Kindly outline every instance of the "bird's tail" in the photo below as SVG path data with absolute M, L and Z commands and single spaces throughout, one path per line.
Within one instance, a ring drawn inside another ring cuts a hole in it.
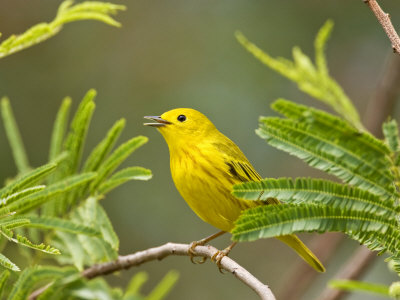
M 297 253 L 300 256 L 311 266 L 316 270 L 319 272 L 325 272 L 325 269 L 321 262 L 318 259 L 296 235 L 283 235 L 285 236 L 281 236 L 275 237 L 286 244 L 290 247 L 294 249 Z

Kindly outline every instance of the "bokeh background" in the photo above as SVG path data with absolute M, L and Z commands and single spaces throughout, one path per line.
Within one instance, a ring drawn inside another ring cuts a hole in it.
M 262 65 L 243 49 L 234 38 L 234 31 L 239 29 L 252 41 L 274 56 L 290 57 L 292 47 L 297 44 L 309 55 L 313 55 L 313 40 L 317 31 L 328 18 L 334 20 L 335 28 L 328 45 L 328 58 L 331 72 L 355 103 L 362 116 L 373 94 L 391 50 L 390 44 L 374 16 L 362 1 L 280 1 L 264 0 L 242 1 L 235 0 L 203 1 L 174 0 L 166 1 L 133 0 L 121 2 L 129 8 L 116 17 L 124 25 L 119 30 L 94 21 L 70 23 L 55 37 L 39 45 L 0 60 L 0 96 L 6 95 L 10 98 L 32 165 L 38 166 L 46 162 L 52 125 L 63 96 L 72 96 L 75 108 L 87 89 L 94 88 L 98 91 L 97 106 L 89 133 L 86 154 L 103 136 L 108 128 L 121 116 L 128 120 L 121 141 L 140 134 L 150 137 L 149 143 L 134 153 L 126 165 L 138 165 L 150 168 L 155 176 L 148 182 L 131 182 L 112 192 L 102 203 L 105 207 L 121 240 L 121 254 L 126 254 L 169 242 L 189 242 L 213 233 L 215 229 L 200 220 L 188 207 L 175 188 L 169 173 L 169 156 L 167 147 L 161 136 L 152 128 L 142 126 L 144 115 L 156 115 L 175 107 L 190 107 L 200 110 L 209 117 L 220 130 L 238 144 L 263 177 L 298 176 L 321 176 L 320 172 L 312 169 L 301 161 L 269 146 L 254 134 L 259 116 L 273 114 L 268 105 L 275 99 L 281 97 L 323 108 L 319 103 L 298 91 L 295 85 Z M 192 265 L 187 257 L 170 257 L 161 262 L 153 262 L 108 278 L 112 283 L 125 285 L 133 274 L 139 270 L 147 271 L 151 278 L 144 288 L 148 290 L 171 269 L 178 270 L 181 276 L 168 299 L 258 299 L 251 290 L 229 275 L 221 275 L 213 264 Z M 300 259 L 288 247 L 273 239 L 241 244 L 230 255 L 277 292 L 291 283 L 284 280 Z M 21 32 L 38 22 L 49 21 L 55 16 L 59 1 L 49 0 L 14 0 L 0 2 L 0 30 L 4 37 Z M 338 251 L 326 274 L 320 275 L 304 299 L 311 299 L 321 291 L 343 261 L 357 246 L 357 242 L 346 240 Z M 0 182 L 13 175 L 16 171 L 3 129 L 0 129 Z M 365 279 L 388 284 L 397 278 L 389 273 L 383 259 L 378 259 Z M 392 20 L 400 29 L 400 2 L 387 0 L 380 3 L 391 14 Z M 212 243 L 218 247 L 226 247 L 230 237 L 224 237 Z M 360 295 L 353 295 L 348 299 L 375 299 Z M 306 240 L 313 236 L 301 235 Z

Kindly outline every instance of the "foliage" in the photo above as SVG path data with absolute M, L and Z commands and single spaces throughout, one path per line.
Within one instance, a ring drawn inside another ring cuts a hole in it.
M 360 291 L 378 295 L 383 296 L 389 298 L 389 287 L 385 285 L 371 283 L 349 280 L 333 280 L 329 282 L 329 286 L 333 288 L 339 289 L 347 291 Z
M 333 28 L 333 22 L 328 20 L 320 30 L 315 40 L 314 46 L 315 48 L 315 66 L 312 62 L 310 58 L 303 53 L 299 47 L 293 47 L 293 62 L 282 57 L 274 58 L 272 57 L 250 42 L 247 39 L 241 32 L 236 32 L 236 38 L 244 47 L 260 61 L 272 69 L 296 83 L 300 90 L 321 101 L 329 105 L 344 118 L 355 127 L 361 129 L 363 128 L 357 111 L 348 97 L 338 83 L 329 75 L 324 50 L 326 42 Z
M 118 11 L 125 10 L 125 6 L 102 2 L 94 1 L 86 1 L 75 5 L 73 0 L 66 0 L 59 6 L 57 14 L 53 21 L 49 23 L 40 23 L 30 28 L 22 34 L 18 35 L 12 35 L 0 44 L 0 58 L 4 57 L 44 41 L 57 34 L 62 28 L 64 24 L 81 20 L 95 20 L 100 21 L 112 26 L 119 27 L 122 25 L 113 19 L 110 15 L 115 15 Z
M 137 149 L 147 142 L 147 137 L 139 136 L 130 139 L 113 150 L 125 125 L 125 119 L 118 120 L 83 162 L 82 155 L 91 119 L 94 112 L 96 91 L 91 89 L 84 97 L 69 124 L 71 101 L 69 97 L 65 98 L 57 114 L 54 124 L 51 138 L 48 163 L 36 168 L 31 167 L 9 100 L 5 96 L 0 103 L 1 113 L 6 133 L 18 171 L 17 176 L 8 180 L 0 192 L 0 240 L 1 244 L 0 263 L 2 271 L 0 275 L 0 297 L 13 300 L 26 299 L 39 287 L 46 287 L 36 296 L 40 299 L 111 299 L 138 300 L 142 299 L 159 300 L 165 297 L 178 279 L 178 274 L 171 270 L 147 296 L 142 295 L 140 289 L 147 279 L 146 273 L 135 274 L 125 292 L 119 288 L 111 288 L 103 278 L 88 280 L 81 277 L 80 271 L 97 263 L 109 261 L 118 258 L 119 240 L 107 215 L 99 202 L 111 190 L 130 180 L 148 180 L 153 176 L 150 170 L 135 166 L 117 170 L 124 161 Z M 125 10 L 125 6 L 95 1 L 86 1 L 76 4 L 71 0 L 66 0 L 60 5 L 55 19 L 49 23 L 41 23 L 32 27 L 22 34 L 11 36 L 0 44 L 0 58 L 4 57 L 48 39 L 58 33 L 66 23 L 82 20 L 97 20 L 112 26 L 121 27 L 111 16 L 121 10 Z M 20 272 L 20 268 L 3 253 L 21 261 L 15 253 L 8 251 L 9 245 L 4 241 L 10 241 L 26 248 L 19 248 L 21 254 L 34 263 Z M 45 240 L 46 244 L 33 242 L 26 236 L 31 236 L 32 240 Z M 54 256 L 38 255 L 39 251 Z M 54 258 L 50 265 L 45 264 L 50 258 Z M 38 250 L 34 252 L 25 249 Z
M 340 116 L 282 99 L 276 100 L 271 107 L 283 117 L 261 117 L 257 134 L 271 145 L 301 159 L 310 166 L 321 170 L 338 178 L 341 183 L 323 179 L 305 178 L 267 178 L 258 182 L 247 182 L 234 186 L 233 193 L 236 197 L 250 201 L 264 201 L 270 198 L 276 198 L 283 202 L 281 205 L 263 205 L 244 211 L 237 221 L 232 232 L 234 241 L 247 241 L 302 232 L 319 232 L 339 231 L 373 250 L 391 254 L 388 260 L 395 271 L 400 275 L 400 248 L 399 205 L 400 195 L 399 144 L 398 127 L 395 120 L 390 120 L 383 124 L 384 140 L 376 138 L 362 126 L 357 112 L 349 99 L 334 79 L 330 78 L 323 49 L 332 29 L 332 22 L 328 21 L 320 30 L 315 41 L 315 64 L 296 46 L 293 51 L 294 62 L 283 58 L 273 58 L 250 42 L 240 33 L 236 34 L 238 41 L 261 62 L 296 83 L 301 90 L 331 106 Z M 372 284 L 355 282 L 332 282 L 334 287 L 349 290 L 360 290 L 383 294 L 394 298 L 398 297 L 394 288 L 384 287 Z
M 119 240 L 105 211 L 99 202 L 111 190 L 130 180 L 147 180 L 151 178 L 151 171 L 141 167 L 129 167 L 115 171 L 134 151 L 147 142 L 147 138 L 142 136 L 132 138 L 114 149 L 117 140 L 125 125 L 125 120 L 120 120 L 115 123 L 100 143 L 92 151 L 84 162 L 82 154 L 91 118 L 95 107 L 94 100 L 96 93 L 93 89 L 84 96 L 68 127 L 68 117 L 71 99 L 67 98 L 63 101 L 55 121 L 49 153 L 49 162 L 41 167 L 31 169 L 8 98 L 2 99 L 1 104 L 4 125 L 19 173 L 15 178 L 8 180 L 6 186 L 0 189 L 0 234 L 8 241 L 53 255 L 58 264 L 66 267 L 39 265 L 27 268 L 23 271 L 11 289 L 7 289 L 4 283 L 10 275 L 5 270 L 0 277 L 0 283 L 10 299 L 25 299 L 39 283 L 53 283 L 51 289 L 45 293 L 51 296 L 51 290 L 60 289 L 67 294 L 85 294 L 108 293 L 114 296 L 114 290 L 107 285 L 105 281 L 98 280 L 93 282 L 81 279 L 76 273 L 91 265 L 112 260 L 118 257 Z M 0 254 L 0 263 L 4 268 L 19 272 L 19 267 L 3 254 Z M 49 244 L 31 242 L 25 235 L 34 232 Z M 24 251 L 28 258 L 37 260 L 41 258 L 36 252 Z M 163 289 L 165 293 L 175 280 L 170 279 Z M 70 282 L 66 283 L 65 278 L 71 278 Z M 73 290 L 67 289 L 70 284 Z

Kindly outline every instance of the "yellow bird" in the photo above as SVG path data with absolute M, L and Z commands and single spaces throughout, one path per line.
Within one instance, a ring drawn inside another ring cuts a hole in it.
M 271 204 L 279 204 L 278 200 L 271 198 L 267 202 L 236 199 L 231 193 L 233 185 L 248 181 L 258 181 L 262 179 L 236 144 L 220 132 L 208 118 L 201 113 L 193 109 L 179 108 L 166 112 L 160 116 L 145 116 L 157 123 L 145 123 L 144 125 L 156 127 L 163 136 L 169 148 L 170 156 L 170 167 L 173 180 L 179 192 L 194 212 L 204 221 L 221 230 L 216 234 L 196 242 L 192 242 L 191 251 L 198 245 L 202 245 L 226 232 L 230 232 L 233 228 L 235 222 L 243 210 L 260 205 Z M 319 272 L 325 272 L 324 267 L 316 257 L 301 241 L 296 235 L 284 235 L 277 238 L 292 248 L 310 265 Z M 217 263 L 219 263 L 223 256 L 228 254 L 235 244 L 233 244 L 218 254 Z

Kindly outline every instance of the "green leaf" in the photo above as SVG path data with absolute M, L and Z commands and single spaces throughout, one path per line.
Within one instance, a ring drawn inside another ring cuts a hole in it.
M 78 236 L 78 238 L 89 257 L 91 258 L 93 263 L 102 262 L 112 260 L 117 258 L 118 254 L 119 241 L 106 214 L 102 209 L 94 197 L 90 197 L 86 202 L 84 206 L 78 208 L 73 214 L 74 220 L 79 221 L 85 224 L 89 224 L 95 228 L 99 228 L 103 236 L 103 239 L 93 237 L 82 236 Z
M 0 215 L 15 211 L 16 213 L 20 214 L 27 211 L 37 207 L 49 200 L 53 197 L 60 194 L 71 190 L 89 181 L 94 179 L 96 177 L 96 173 L 83 173 L 75 176 L 71 176 L 59 182 L 55 183 L 40 191 L 18 200 L 3 208 L 0 208 Z
M 104 240 L 110 244 L 113 250 L 118 251 L 119 249 L 119 239 L 116 233 L 115 232 L 111 222 L 108 217 L 105 211 L 100 204 L 96 201 L 95 210 L 96 208 L 96 226 L 99 227 L 102 234 Z
M 177 281 L 179 277 L 179 273 L 177 271 L 171 270 L 164 277 L 145 299 L 148 300 L 160 300 L 165 298 L 173 287 Z
M 137 297 L 139 294 L 141 288 L 148 280 L 148 275 L 146 272 L 142 271 L 137 273 L 131 278 L 131 279 L 127 287 L 124 295 L 124 299 L 129 299 L 129 297 Z
M 63 101 L 57 114 L 52 133 L 50 149 L 49 154 L 49 161 L 53 161 L 57 156 L 61 154 L 62 150 L 62 147 L 67 126 L 68 118 L 69 113 L 71 104 L 71 98 L 66 97 Z
M 320 73 L 325 76 L 328 75 L 328 69 L 326 61 L 325 52 L 325 47 L 326 43 L 330 36 L 333 29 L 334 24 L 332 20 L 327 20 L 323 26 L 322 26 L 317 35 L 314 42 L 315 52 L 315 60 L 317 68 Z
M 18 234 L 17 233 L 16 238 L 13 238 L 13 232 L 5 227 L 3 226 L 1 227 L 0 228 L 0 233 L 10 241 L 24 246 L 50 254 L 60 254 L 60 251 L 57 249 L 48 245 L 43 244 L 43 243 L 39 244 L 35 244 L 33 243 L 25 237 Z
M 56 26 L 64 24 L 69 22 L 81 20 L 88 20 L 90 19 L 100 21 L 112 26 L 119 27 L 122 25 L 109 16 L 116 14 L 118 11 L 126 9 L 125 6 L 108 3 L 93 1 L 89 1 L 77 4 L 72 6 L 73 1 L 66 1 L 66 5 L 60 8 L 58 12 L 57 17 L 54 21 Z
M 262 200 L 266 201 L 269 198 L 276 198 L 285 203 L 292 204 L 308 203 L 313 204 L 322 204 L 334 208 L 357 210 L 384 215 L 388 218 L 395 218 L 399 212 L 399 208 L 395 208 L 393 201 L 389 200 L 384 201 L 376 195 L 360 189 L 321 179 L 301 178 L 292 179 L 288 178 L 280 178 L 276 179 L 268 178 L 258 182 L 247 182 L 233 186 L 233 195 L 241 199 L 250 200 Z
M 389 287 L 385 285 L 372 283 L 363 282 L 351 280 L 331 280 L 328 285 L 332 288 L 346 291 L 357 292 L 357 291 L 370 293 L 371 294 L 375 294 L 389 297 Z
M 399 236 L 397 229 L 397 221 L 386 217 L 363 211 L 347 210 L 320 205 L 304 204 L 295 205 L 283 204 L 278 205 L 265 205 L 244 211 L 235 223 L 235 227 L 232 232 L 233 240 L 238 241 L 250 241 L 262 238 L 266 238 L 291 234 L 301 232 L 310 232 L 317 231 L 321 233 L 325 232 L 338 231 L 346 233 L 369 232 L 373 232 L 378 238 L 396 232 L 395 235 Z
M 72 258 L 72 262 L 75 267 L 80 271 L 82 271 L 86 261 L 86 264 L 89 264 L 88 259 L 85 253 L 85 251 L 82 245 L 78 239 L 77 236 L 70 233 L 64 232 L 57 232 L 57 236 L 62 240 L 64 245 L 68 250 Z
M 122 171 L 117 172 L 107 180 L 99 186 L 98 190 L 100 194 L 105 194 L 122 184 L 130 180 L 149 180 L 152 176 L 151 170 L 140 167 L 131 167 L 120 170 Z
M 70 287 L 73 286 L 82 279 L 80 274 L 76 268 L 70 267 L 63 267 L 63 276 L 56 279 L 49 285 L 47 289 L 40 294 L 37 298 L 37 300 L 49 300 L 47 299 L 56 300 L 62 300 L 67 299 L 70 295 Z
M 364 155 L 368 159 L 372 159 L 382 167 L 390 168 L 391 162 L 389 158 L 391 152 L 386 144 L 369 133 L 365 131 L 361 132 L 347 122 L 340 118 L 324 111 L 299 104 L 280 98 L 272 103 L 271 107 L 276 111 L 288 118 L 307 125 L 307 129 L 317 134 L 329 136 L 333 140 L 338 143 L 340 142 L 343 146 Z
M 12 262 L 6 257 L 1 253 L 0 254 L 0 265 L 15 272 L 20 271 L 20 268 Z
M 122 26 L 110 16 L 120 11 L 126 9 L 125 6 L 108 3 L 93 1 L 87 1 L 73 5 L 73 1 L 67 0 L 60 4 L 57 15 L 53 21 L 49 23 L 40 23 L 30 28 L 22 34 L 11 36 L 0 44 L 0 58 L 4 57 L 39 43 L 57 34 L 62 28 L 64 24 L 75 21 L 84 20 L 95 20 L 117 27 Z
M 37 168 L 16 179 L 10 184 L 0 190 L 0 198 L 4 198 L 10 195 L 34 184 L 41 180 L 55 170 L 57 165 L 53 163 L 50 163 Z
M 41 185 L 37 186 L 36 186 L 24 189 L 19 192 L 16 192 L 4 198 L 0 199 L 0 206 L 4 206 L 29 195 L 40 191 L 44 189 L 47 186 Z
M 104 160 L 115 144 L 116 141 L 120 135 L 125 126 L 125 119 L 120 119 L 122 120 L 117 121 L 113 126 L 108 132 L 106 136 L 93 150 L 89 156 L 83 168 L 84 172 L 92 171 L 96 171 Z
M 4 219 L 1 219 L 0 223 L 0 227 L 4 227 L 9 230 L 12 229 L 25 226 L 29 224 L 30 222 L 29 218 L 19 217 L 12 216 Z
M 91 192 L 94 192 L 99 186 L 118 166 L 133 152 L 148 141 L 148 138 L 143 136 L 139 136 L 131 139 L 118 147 L 105 161 L 98 170 L 98 176 L 96 180 L 91 183 Z
M 45 281 L 43 280 L 52 281 L 61 277 L 65 276 L 65 269 L 57 267 L 47 266 L 35 266 L 26 269 L 23 271 L 12 289 L 8 299 L 11 300 L 23 300 L 27 299 L 30 294 L 38 283 Z
M 70 153 L 70 155 L 68 158 L 66 166 L 62 165 L 64 169 L 63 174 L 69 175 L 74 173 L 77 171 L 81 158 L 83 150 L 85 140 L 89 126 L 95 107 L 93 100 L 96 94 L 96 90 L 89 90 L 80 104 L 71 123 L 71 128 L 69 133 L 66 139 L 64 149 Z
M 399 151 L 399 139 L 398 126 L 396 120 L 392 119 L 393 120 L 388 121 L 383 124 L 383 131 L 385 138 L 385 140 L 387 144 L 391 151 L 395 152 Z
M 8 98 L 3 97 L 1 101 L 1 109 L 3 121 L 7 136 L 8 140 L 10 144 L 16 165 L 19 173 L 24 173 L 30 170 L 30 168 L 28 160 L 21 136 L 18 129 L 11 107 Z M 1 55 L 1 49 L 0 52 Z
M 101 234 L 97 229 L 63 219 L 54 217 L 46 217 L 28 216 L 23 217 L 29 220 L 28 227 L 33 227 L 46 229 L 50 229 L 67 232 L 76 234 L 80 234 L 92 236 L 100 236 Z
M 394 282 L 390 285 L 388 293 L 390 298 L 398 299 L 400 296 L 400 283 L 399 281 L 395 281 L 397 282 Z
M 330 139 L 329 136 L 317 134 L 309 129 L 304 123 L 298 122 L 292 120 L 270 117 L 261 119 L 260 127 L 257 131 L 258 135 L 274 147 L 278 148 L 298 157 L 303 160 L 311 166 L 322 170 L 338 177 L 345 182 L 356 186 L 361 189 L 368 190 L 387 199 L 391 197 L 395 194 L 394 181 L 393 175 L 386 169 L 377 168 L 370 160 L 366 159 L 358 152 L 341 145 L 341 143 Z
M 6 286 L 5 286 L 8 279 L 10 275 L 10 272 L 7 270 L 5 270 L 1 272 L 0 277 L 0 298 L 2 298 L 3 293 Z
M 323 50 L 326 42 L 330 34 L 333 24 L 331 21 L 327 21 L 319 32 L 315 41 L 316 60 L 315 67 L 308 57 L 301 52 L 300 48 L 296 47 L 293 48 L 293 62 L 283 58 L 274 58 L 253 44 L 240 32 L 236 32 L 236 37 L 239 43 L 257 59 L 265 65 L 296 83 L 300 90 L 325 103 L 330 106 L 352 125 L 360 130 L 364 130 L 357 111 L 348 97 L 337 82 L 328 74 L 328 70 Z

